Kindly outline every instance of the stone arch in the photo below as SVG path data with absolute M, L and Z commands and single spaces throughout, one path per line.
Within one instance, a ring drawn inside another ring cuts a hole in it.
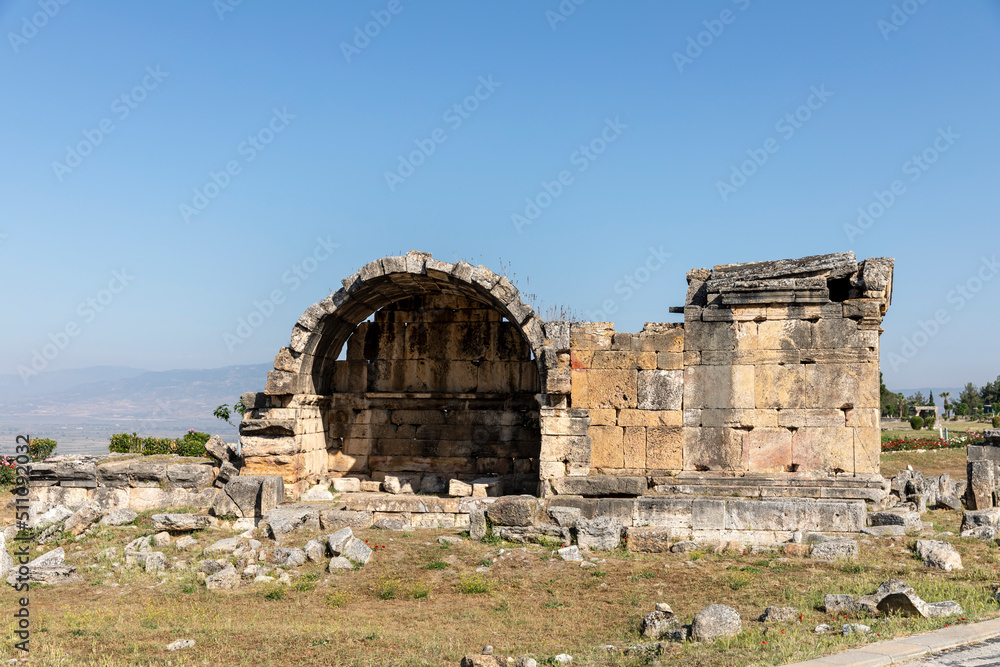
M 458 295 L 495 309 L 518 328 L 531 350 L 537 366 L 543 404 L 548 396 L 544 325 L 531 308 L 522 302 L 518 289 L 505 277 L 497 275 L 485 267 L 475 267 L 466 262 L 449 263 L 434 259 L 429 253 L 411 252 L 404 256 L 385 257 L 367 264 L 342 282 L 343 288 L 306 309 L 293 327 L 290 344 L 277 355 L 273 371 L 269 374 L 265 394 L 327 394 L 332 388 L 333 366 L 346 342 L 358 325 L 377 311 L 394 302 L 411 297 L 431 295 Z
M 412 251 L 403 256 L 385 257 L 367 264 L 343 281 L 341 289 L 306 309 L 293 327 L 290 344 L 278 352 L 263 393 L 246 395 L 245 402 L 249 410 L 240 427 L 245 474 L 278 474 L 284 477 L 288 496 L 295 497 L 307 486 L 327 476 L 367 474 L 373 471 L 359 459 L 353 460 L 344 447 L 338 451 L 331 443 L 339 437 L 331 427 L 335 405 L 355 414 L 368 410 L 370 393 L 364 391 L 356 405 L 345 395 L 340 352 L 372 314 L 378 318 L 405 302 L 436 303 L 461 301 L 502 316 L 494 321 L 516 330 L 524 342 L 519 363 L 533 363 L 538 378 L 507 393 L 519 407 L 511 410 L 524 410 L 526 396 L 538 418 L 533 429 L 536 482 L 565 475 L 570 456 L 558 426 L 567 415 L 566 402 L 570 391 L 569 324 L 564 322 L 543 323 L 507 278 L 463 261 L 452 263 L 436 260 L 428 253 Z M 577 474 L 586 473 L 590 449 L 573 453 Z M 524 491 L 527 486 L 522 465 L 517 482 Z M 472 454 L 475 464 L 483 463 L 480 454 Z M 576 443 L 584 433 L 574 433 Z M 507 418 L 513 414 L 501 408 Z

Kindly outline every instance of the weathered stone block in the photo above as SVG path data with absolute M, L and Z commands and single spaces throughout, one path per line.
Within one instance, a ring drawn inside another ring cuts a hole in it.
M 641 470 L 646 468 L 646 427 L 625 427 L 623 440 L 624 468 L 631 470 Z
M 804 320 L 785 319 L 784 320 L 764 321 L 758 324 L 757 350 L 798 350 L 812 348 L 812 323 Z
M 879 408 L 879 385 L 877 363 L 863 363 L 861 364 L 805 364 L 805 391 L 803 407 L 828 408 Z
M 620 469 L 624 467 L 624 449 L 623 440 L 624 428 L 615 426 L 590 426 L 589 433 L 591 444 L 591 463 L 593 467 L 598 468 Z
M 750 470 L 757 472 L 788 472 L 792 463 L 792 432 L 785 428 L 756 428 L 748 433 L 748 466 Z
M 647 553 L 663 553 L 668 552 L 672 543 L 686 536 L 686 529 L 679 529 L 650 526 L 648 527 L 628 527 L 626 539 L 628 550 L 632 552 Z
M 840 428 L 800 428 L 794 431 L 792 442 L 792 463 L 798 472 L 854 472 L 854 435 L 852 429 Z
M 643 370 L 638 372 L 638 408 L 642 410 L 663 410 L 676 411 L 681 409 L 684 392 L 684 383 L 683 370 Z
M 764 365 L 756 366 L 754 370 L 755 376 L 754 388 L 755 392 L 755 407 L 760 408 L 777 408 L 786 409 L 803 407 L 806 391 L 804 366 L 797 365 Z
M 209 487 L 214 482 L 215 474 L 214 466 L 210 463 L 196 464 L 178 464 L 166 466 L 166 475 L 169 485 L 173 487 L 197 489 Z
M 586 388 L 587 404 L 581 407 L 614 408 L 635 408 L 637 404 L 637 370 L 591 370 L 587 371 Z M 575 383 L 577 373 L 573 373 Z M 574 405 L 576 405 L 575 394 L 574 390 Z
M 685 470 L 705 471 L 710 470 L 727 470 L 732 471 L 745 469 L 744 456 L 746 449 L 747 432 L 739 429 L 696 427 L 683 428 L 683 464 Z
M 635 477 L 604 475 L 591 475 L 584 477 L 567 477 L 551 481 L 557 493 L 562 494 L 590 497 L 640 496 L 647 491 L 647 481 L 645 477 Z
M 662 470 L 680 470 L 683 466 L 684 440 L 682 427 L 674 426 L 651 426 L 646 429 L 645 440 L 646 447 L 645 460 L 647 469 Z
M 652 526 L 664 528 L 691 529 L 692 525 L 693 500 L 681 498 L 640 497 L 636 500 L 633 521 L 635 526 Z M 721 523 L 717 526 L 712 526 L 722 528 Z

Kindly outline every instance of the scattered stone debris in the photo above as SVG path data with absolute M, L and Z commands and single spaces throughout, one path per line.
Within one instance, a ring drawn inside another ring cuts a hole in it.
M 825 611 L 832 614 L 883 613 L 897 613 L 906 616 L 919 616 L 927 618 L 937 618 L 962 613 L 962 607 L 953 601 L 931 603 L 927 603 L 920 599 L 913 590 L 904 580 L 891 579 L 881 583 L 871 595 L 856 597 L 849 595 L 825 595 L 824 600 Z
M 832 627 L 827 624 L 818 624 L 814 629 L 814 634 L 825 634 L 832 631 Z

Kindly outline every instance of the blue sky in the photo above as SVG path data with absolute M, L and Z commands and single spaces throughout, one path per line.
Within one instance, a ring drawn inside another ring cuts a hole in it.
M 340 280 L 371 259 L 415 248 L 500 269 L 505 264 L 523 291 L 541 296 L 541 310 L 560 305 L 635 331 L 646 321 L 671 321 L 667 307 L 683 303 L 688 268 L 843 251 L 896 258 L 895 293 L 882 340 L 882 368 L 891 387 L 981 384 L 1000 373 L 995 334 L 1000 323 L 1000 279 L 994 280 L 999 189 L 1000 3 L 982 1 L 771 3 L 749 0 L 685 3 L 384 1 L 341 3 L 86 2 L 0 2 L 0 64 L 6 96 L 0 108 L 0 262 L 7 304 L 0 350 L 0 373 L 15 373 L 50 343 L 46 370 L 114 363 L 152 369 L 212 367 L 270 361 L 302 310 L 338 287 Z M 226 345 L 227 334 L 277 290 L 282 300 L 245 341 Z M 511 221 L 563 173 L 567 184 L 528 225 Z M 857 225 L 859 207 L 877 213 L 865 229 Z M 412 171 L 399 162 L 423 145 Z

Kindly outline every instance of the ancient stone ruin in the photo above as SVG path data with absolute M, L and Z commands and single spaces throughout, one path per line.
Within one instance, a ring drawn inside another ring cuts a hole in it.
M 507 278 L 465 262 L 445 263 L 424 252 L 374 260 L 344 280 L 341 289 L 307 309 L 294 325 L 289 346 L 280 350 L 263 392 L 243 395 L 249 409 L 241 425 L 242 475 L 280 475 L 289 499 L 321 481 L 345 492 L 345 512 L 402 512 L 411 523 L 419 512 L 447 516 L 426 525 L 460 525 L 469 520 L 472 498 L 525 493 L 545 499 L 546 507 L 576 507 L 586 519 L 607 515 L 631 527 L 669 526 L 674 534 L 707 538 L 738 530 L 777 539 L 794 529 L 854 532 L 864 524 L 865 504 L 883 505 L 889 488 L 880 474 L 879 326 L 891 299 L 893 261 L 882 257 L 858 262 L 851 252 L 789 260 L 726 265 L 690 271 L 681 323 L 649 323 L 638 333 L 616 332 L 611 323 L 542 321 Z M 368 497 L 374 491 L 396 494 L 394 504 Z

